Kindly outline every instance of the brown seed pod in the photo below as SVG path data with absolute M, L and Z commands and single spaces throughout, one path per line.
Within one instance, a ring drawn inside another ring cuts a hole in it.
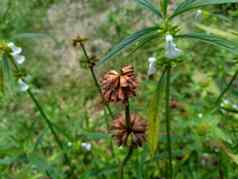
M 119 146 L 124 145 L 122 146 L 126 146 L 139 147 L 143 145 L 146 139 L 146 133 L 147 125 L 146 123 L 138 114 L 132 113 L 130 117 L 130 126 L 127 126 L 125 115 L 120 114 L 112 123 L 112 129 L 113 135 L 116 139 Z
M 102 91 L 104 98 L 106 102 L 118 102 L 120 101 L 124 103 L 128 100 L 129 97 L 137 95 L 136 94 L 136 89 L 138 85 L 138 83 L 136 79 L 136 75 L 135 75 L 133 67 L 130 65 L 126 65 L 126 66 L 122 68 L 120 73 L 114 70 L 112 70 L 105 74 L 102 81 Z

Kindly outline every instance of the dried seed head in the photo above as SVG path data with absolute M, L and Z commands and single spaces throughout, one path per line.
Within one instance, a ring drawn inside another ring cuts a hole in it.
M 126 66 L 122 68 L 120 73 L 119 73 L 116 71 L 112 70 L 105 74 L 102 81 L 102 90 L 104 98 L 106 102 L 118 102 L 120 101 L 124 103 L 128 100 L 129 97 L 137 95 L 136 94 L 136 89 L 138 85 L 138 83 L 136 79 L 136 75 L 135 75 L 133 67 L 130 65 L 126 65 Z
M 78 44 L 82 43 L 82 44 L 88 40 L 87 38 L 82 37 L 78 35 L 79 36 L 76 36 L 73 40 L 72 38 L 72 43 L 73 47 L 77 47 L 78 45 Z
M 113 135 L 116 139 L 119 146 L 124 145 L 122 146 L 126 146 L 139 147 L 143 145 L 146 139 L 146 131 L 147 125 L 145 121 L 138 115 L 134 113 L 130 115 L 130 127 L 127 126 L 126 123 L 125 115 L 121 115 L 121 113 L 112 123 L 112 129 Z

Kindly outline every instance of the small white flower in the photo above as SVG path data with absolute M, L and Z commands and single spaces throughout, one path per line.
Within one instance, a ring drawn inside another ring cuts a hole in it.
M 15 55 L 17 56 L 13 56 L 16 63 L 20 65 L 21 64 L 23 64 L 25 60 L 25 56 L 21 55 Z
M 67 143 L 68 147 L 72 147 L 72 143 L 70 142 Z
M 224 105 L 229 105 L 230 103 L 230 101 L 226 99 L 224 99 L 223 102 Z
M 16 46 L 14 43 L 10 42 L 9 44 L 8 42 L 8 47 L 12 50 L 11 54 L 14 55 L 21 54 L 22 50 L 21 48 Z
M 233 107 L 233 108 L 237 110 L 238 110 L 238 105 L 236 104 L 235 104 L 231 106 Z
M 224 103 L 221 103 L 220 106 L 221 107 L 223 108 L 225 106 Z
M 10 42 L 9 44 L 8 42 L 8 47 L 12 50 L 11 54 L 17 64 L 23 64 L 25 60 L 25 56 L 21 55 L 22 51 L 22 50 L 21 48 L 16 46 L 14 43 Z
M 87 151 L 90 151 L 92 147 L 93 146 L 89 143 L 82 143 L 81 146 L 83 148 Z
M 203 116 L 202 112 L 201 114 L 200 112 L 198 115 L 199 118 L 202 118 Z
M 20 91 L 24 92 L 28 90 L 29 89 L 29 85 L 23 80 L 22 79 L 18 79 L 18 83 Z
M 149 57 L 148 60 L 149 65 L 147 75 L 150 76 L 156 73 L 156 58 L 154 57 Z
M 177 58 L 181 53 L 183 51 L 177 48 L 175 42 L 174 44 L 173 36 L 169 34 L 167 36 L 166 34 L 165 41 L 166 39 L 165 52 L 165 56 L 170 59 L 174 59 Z
M 195 17 L 195 19 L 199 19 L 199 18 L 202 14 L 204 12 L 200 9 L 199 8 L 196 12 Z

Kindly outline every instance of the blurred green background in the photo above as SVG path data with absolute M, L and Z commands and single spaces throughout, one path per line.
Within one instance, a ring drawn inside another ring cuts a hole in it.
M 33 90 L 40 100 L 44 108 L 57 129 L 76 168 L 76 174 L 80 179 L 101 178 L 116 178 L 118 161 L 122 160 L 127 151 L 122 147 L 117 147 L 114 141 L 115 155 L 111 156 L 108 146 L 112 139 L 106 128 L 105 120 L 110 120 L 104 111 L 102 102 L 88 70 L 81 62 L 85 60 L 79 48 L 73 48 L 72 39 L 79 34 L 90 39 L 85 45 L 91 54 L 96 54 L 98 58 L 102 57 L 108 49 L 128 35 L 141 28 L 157 22 L 153 14 L 143 9 L 133 1 L 99 0 L 0 0 L 0 40 L 13 41 L 23 48 L 26 59 L 24 69 L 29 73 Z M 238 161 L 238 135 L 237 131 L 238 114 L 220 109 L 217 113 L 210 115 L 209 110 L 238 68 L 236 56 L 225 50 L 193 40 L 188 41 L 178 40 L 176 45 L 183 49 L 182 62 L 173 67 L 172 74 L 172 98 L 178 105 L 172 112 L 172 143 L 175 160 L 175 179 L 181 179 L 218 179 L 223 171 L 223 177 L 229 179 L 238 179 L 238 173 L 237 167 Z M 16 179 L 65 178 L 63 172 L 68 168 L 62 162 L 61 153 L 44 123 L 28 96 L 23 93 L 8 90 L 0 97 L 0 178 L 7 179 Z M 147 59 L 153 54 L 160 58 L 159 41 L 147 44 L 142 48 L 134 52 L 134 46 L 120 55 L 113 61 L 97 68 L 98 79 L 101 79 L 103 73 L 112 68 L 118 70 L 125 64 L 129 63 L 134 65 L 140 84 L 137 97 L 132 99 L 132 110 L 136 111 L 146 119 L 148 101 L 157 82 L 147 79 Z M 231 5 L 219 5 L 203 9 L 202 14 L 196 19 L 196 10 L 176 19 L 176 24 L 182 25 L 182 31 L 206 31 L 238 41 L 238 7 L 236 3 Z M 164 120 L 161 121 L 160 148 L 157 156 L 150 158 L 147 144 L 136 151 L 126 167 L 126 178 L 162 179 L 164 162 L 166 157 Z M 237 108 L 238 90 L 238 81 L 236 80 L 224 98 L 229 102 L 225 102 L 226 107 L 230 109 Z M 92 144 L 92 150 L 86 152 L 81 145 L 82 141 Z M 229 152 L 222 151 L 215 146 L 223 142 Z M 117 104 L 113 109 L 114 114 L 118 114 L 123 108 Z M 158 171 L 158 161 L 161 161 L 162 169 Z M 158 75 L 155 79 L 159 78 L 160 67 L 158 63 Z

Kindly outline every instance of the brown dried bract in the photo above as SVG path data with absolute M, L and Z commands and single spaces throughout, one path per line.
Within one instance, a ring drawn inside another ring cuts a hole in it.
M 113 135 L 116 139 L 119 146 L 124 145 L 122 146 L 126 146 L 139 147 L 143 145 L 146 139 L 146 133 L 147 125 L 145 121 L 138 115 L 134 113 L 130 115 L 130 127 L 126 125 L 125 115 L 119 115 L 112 123 L 112 129 Z
M 135 75 L 133 67 L 130 65 L 128 65 L 122 68 L 120 73 L 114 70 L 112 70 L 105 74 L 103 79 L 102 82 L 102 91 L 104 98 L 106 102 L 118 102 L 120 101 L 124 103 L 128 100 L 129 97 L 137 95 L 136 94 L 136 89 L 138 85 L 138 83 L 136 79 L 136 75 Z

